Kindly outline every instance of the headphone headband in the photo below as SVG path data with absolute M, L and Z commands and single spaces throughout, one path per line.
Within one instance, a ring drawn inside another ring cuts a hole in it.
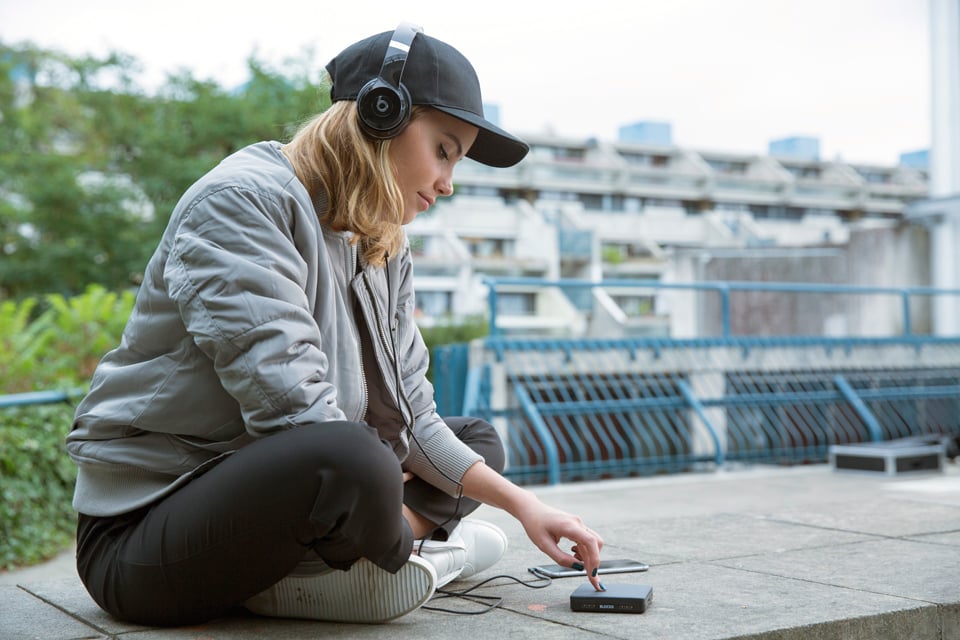
M 388 45 L 380 72 L 379 77 L 385 80 L 393 86 L 398 89 L 402 82 L 403 72 L 410 49 L 417 34 L 422 32 L 422 28 L 413 24 L 404 22 L 397 27 Z
M 389 139 L 399 134 L 410 120 L 410 95 L 402 81 L 405 67 L 409 51 L 417 34 L 423 32 L 422 28 L 404 21 L 395 30 L 387 47 L 379 74 L 362 87 L 357 97 L 358 116 L 361 127 L 366 134 L 375 139 Z

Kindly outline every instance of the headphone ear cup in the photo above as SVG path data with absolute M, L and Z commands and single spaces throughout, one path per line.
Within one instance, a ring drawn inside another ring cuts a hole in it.
M 402 84 L 398 87 L 393 86 L 378 76 L 369 82 L 359 91 L 357 99 L 358 118 L 362 129 L 370 137 L 376 139 L 388 139 L 399 135 L 410 119 L 410 98 L 406 89 Z

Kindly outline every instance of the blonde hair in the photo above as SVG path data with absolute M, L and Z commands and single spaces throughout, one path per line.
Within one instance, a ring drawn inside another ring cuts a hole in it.
M 329 206 L 319 221 L 333 230 L 352 232 L 365 260 L 372 265 L 383 266 L 387 257 L 399 253 L 403 240 L 404 205 L 393 167 L 388 155 L 390 141 L 371 140 L 362 133 L 357 120 L 356 103 L 352 101 L 340 101 L 302 126 L 283 150 L 298 177 L 313 198 L 324 193 Z M 414 108 L 411 116 L 416 117 L 418 109 Z

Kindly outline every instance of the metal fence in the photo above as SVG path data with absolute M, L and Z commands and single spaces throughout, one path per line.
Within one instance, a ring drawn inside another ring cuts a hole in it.
M 960 433 L 960 338 L 914 334 L 909 321 L 899 322 L 902 334 L 882 337 L 740 336 L 731 334 L 728 314 L 735 313 L 728 301 L 715 307 L 723 314 L 721 335 L 707 338 L 532 339 L 512 338 L 497 332 L 470 345 L 456 345 L 435 350 L 436 384 L 440 410 L 484 417 L 497 425 L 509 453 L 506 474 L 522 484 L 552 483 L 716 468 L 733 463 L 796 464 L 827 461 L 830 445 L 886 440 L 919 435 L 947 436 Z M 760 289 L 815 295 L 830 287 L 796 284 L 758 283 Z M 912 297 L 939 295 L 935 290 L 883 289 L 900 297 L 903 316 L 910 318 Z M 716 291 L 750 290 L 746 283 L 708 283 Z M 455 360 L 469 369 L 448 379 L 441 375 Z M 844 292 L 876 294 L 880 289 L 843 287 Z M 449 380 L 464 380 L 462 387 Z
M 65 391 L 45 391 L 27 392 L 3 395 L 0 395 L 0 409 L 7 408 L 37 405 L 68 403 L 73 403 L 84 395 L 86 389 L 73 389 Z
M 960 336 L 921 335 L 914 330 L 915 301 L 960 293 L 952 290 L 838 287 L 789 283 L 756 283 L 755 290 L 780 295 L 892 295 L 898 299 L 897 336 L 735 335 L 731 318 L 756 299 L 731 293 L 751 293 L 750 283 L 663 284 L 643 281 L 643 287 L 714 292 L 721 303 L 706 305 L 719 316 L 710 326 L 721 328 L 718 335 L 696 338 L 513 338 L 497 330 L 496 288 L 517 283 L 516 279 L 491 280 L 491 335 L 476 342 L 435 348 L 433 358 L 437 405 L 443 415 L 476 415 L 494 423 L 508 447 L 506 475 L 525 485 L 688 471 L 737 463 L 796 464 L 826 461 L 830 445 L 888 440 L 919 435 L 946 436 L 960 435 Z M 69 402 L 83 391 L 0 395 L 0 407 Z M 565 290 L 636 285 L 622 281 L 598 283 L 536 281 L 542 286 L 562 286 Z

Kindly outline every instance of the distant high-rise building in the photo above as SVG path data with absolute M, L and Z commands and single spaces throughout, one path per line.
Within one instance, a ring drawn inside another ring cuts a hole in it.
M 929 169 L 929 149 L 924 149 L 900 154 L 899 161 L 899 165 L 919 169 Z
M 812 160 L 816 161 L 820 159 L 819 139 L 814 137 L 804 136 L 794 136 L 770 141 L 768 145 L 768 151 L 771 156 Z
M 628 125 L 620 126 L 618 134 L 618 141 L 628 143 L 636 143 L 669 146 L 673 144 L 672 139 L 672 126 L 669 122 L 657 121 L 639 121 Z
M 488 103 L 483 103 L 484 118 L 496 126 L 500 126 L 500 108 L 498 104 Z

